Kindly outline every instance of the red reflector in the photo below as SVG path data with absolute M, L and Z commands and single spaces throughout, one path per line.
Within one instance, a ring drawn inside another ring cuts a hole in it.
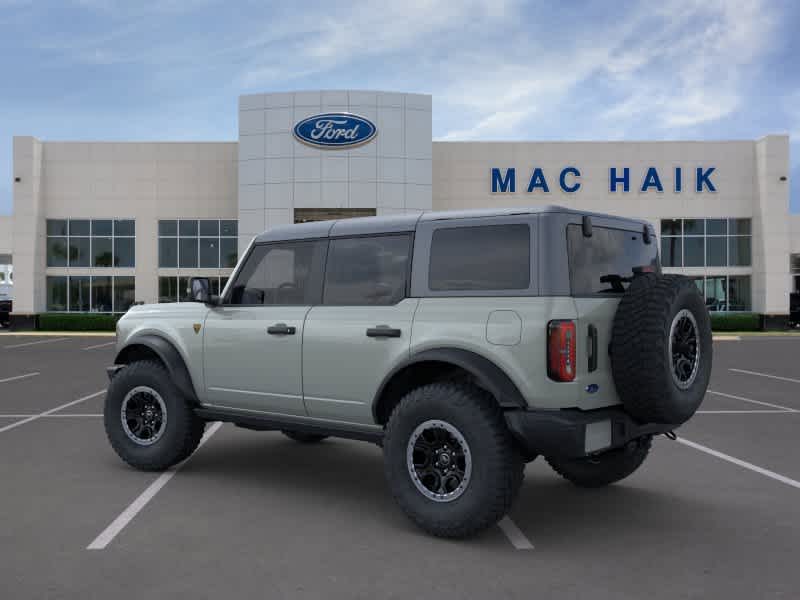
M 563 382 L 573 381 L 575 377 L 576 353 L 576 331 L 575 322 L 568 320 L 556 320 L 548 322 L 548 375 L 552 380 Z

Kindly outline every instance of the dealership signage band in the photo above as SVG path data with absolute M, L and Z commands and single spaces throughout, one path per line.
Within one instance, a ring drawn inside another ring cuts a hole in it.
M 327 113 L 309 117 L 297 123 L 294 128 L 294 134 L 297 139 L 306 144 L 324 149 L 348 148 L 364 144 L 372 140 L 377 132 L 377 128 L 370 120 L 354 114 L 346 113 Z
M 692 186 L 695 192 L 716 192 L 716 187 L 711 179 L 716 167 L 699 167 L 685 170 L 681 167 L 675 167 L 672 171 L 672 190 L 676 193 L 682 192 L 685 186 Z M 517 193 L 517 175 L 515 167 L 505 168 L 491 168 L 491 193 Z M 632 179 L 630 167 L 610 167 L 609 172 L 609 192 L 630 192 Z M 564 193 L 576 193 L 581 187 L 579 168 L 569 166 L 562 169 L 558 175 L 558 186 Z M 649 167 L 643 174 L 640 185 L 635 186 L 639 192 L 655 191 L 664 192 L 662 176 L 656 167 Z M 531 172 L 526 189 L 527 193 L 538 191 L 549 193 L 554 179 L 550 182 L 541 167 L 535 167 Z

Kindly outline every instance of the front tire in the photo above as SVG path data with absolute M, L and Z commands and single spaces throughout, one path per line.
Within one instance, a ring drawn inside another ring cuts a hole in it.
M 106 394 L 104 414 L 104 423 L 107 436 L 115 452 L 128 464 L 142 471 L 158 471 L 166 469 L 188 458 L 198 446 L 204 432 L 205 422 L 197 417 L 180 392 L 173 383 L 165 367 L 157 361 L 138 361 L 127 366 L 113 377 Z
M 471 385 L 444 382 L 426 385 L 413 390 L 402 399 L 390 416 L 384 439 L 384 448 L 386 476 L 394 498 L 407 515 L 423 530 L 438 537 L 461 538 L 470 536 L 494 524 L 505 515 L 517 494 L 524 476 L 524 461 L 516 449 L 499 407 L 487 392 Z
M 546 458 L 549 465 L 561 476 L 579 487 L 593 488 L 606 486 L 626 478 L 640 467 L 649 453 L 653 436 L 646 436 L 637 440 L 633 440 L 621 448 L 613 449 L 598 455 L 574 459 L 568 459 Z

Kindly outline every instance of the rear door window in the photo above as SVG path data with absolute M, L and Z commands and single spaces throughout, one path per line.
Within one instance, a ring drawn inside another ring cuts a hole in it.
M 430 253 L 429 286 L 431 291 L 524 290 L 530 286 L 530 227 L 526 224 L 505 224 L 465 227 L 440 228 L 433 232 Z
M 406 297 L 411 247 L 411 236 L 407 234 L 331 239 L 326 267 L 323 305 L 394 305 Z
M 660 272 L 657 245 L 654 240 L 649 244 L 644 243 L 642 233 L 618 229 L 594 226 L 591 237 L 584 237 L 581 225 L 571 224 L 567 226 L 567 234 L 571 291 L 573 295 L 620 294 L 626 290 L 636 269 Z

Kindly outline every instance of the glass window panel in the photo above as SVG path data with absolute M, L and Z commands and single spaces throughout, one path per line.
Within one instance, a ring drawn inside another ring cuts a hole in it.
M 182 237 L 196 237 L 198 233 L 198 229 L 197 220 L 179 220 L 179 235 Z
M 93 266 L 98 267 L 110 267 L 113 265 L 112 256 L 112 238 L 108 237 L 97 238 L 92 238 L 92 244 Z
M 90 250 L 90 237 L 74 237 L 70 236 L 69 241 L 69 265 L 75 267 L 89 267 L 91 263 Z
M 220 277 L 220 293 L 223 291 L 229 280 L 229 277 Z
M 179 241 L 179 268 L 196 268 L 198 265 L 198 238 L 181 238 Z
M 159 236 L 177 236 L 177 220 L 159 220 Z
M 178 293 L 177 289 L 178 282 L 176 277 L 167 277 L 163 276 L 158 278 L 159 286 L 159 302 L 161 303 L 176 302 L 178 298 Z
M 219 238 L 201 238 L 199 243 L 200 249 L 200 268 L 219 268 Z
M 219 220 L 201 220 L 199 227 L 200 236 L 208 236 L 215 237 L 219 235 Z
M 92 220 L 92 236 L 111 236 L 113 232 L 112 229 L 112 220 Z
M 726 280 L 726 276 L 712 276 L 706 277 L 705 284 L 705 289 L 706 305 L 709 311 L 723 311 L 727 310 L 727 301 Z
M 238 236 L 238 221 L 234 220 L 220 220 L 221 234 L 223 236 L 229 236 L 234 237 Z
M 69 236 L 90 236 L 89 225 L 89 220 L 77 220 L 73 219 L 69 221 Z
M 751 289 L 750 276 L 729 276 L 728 298 L 728 310 L 733 311 L 750 311 L 752 307 L 751 298 Z
M 254 248 L 239 274 L 231 292 L 229 303 L 236 305 L 306 305 L 319 303 L 321 290 L 320 279 L 325 253 L 326 242 L 288 242 L 274 245 L 259 245 Z
M 159 267 L 164 268 L 177 268 L 177 252 L 178 240 L 174 238 L 159 238 Z
M 46 289 L 47 311 L 67 311 L 67 277 L 59 276 L 57 277 L 51 276 L 46 277 Z
M 114 277 L 114 312 L 126 312 L 133 304 L 135 300 L 135 277 L 122 276 L 124 277 Z
M 727 235 L 727 219 L 706 219 L 706 235 Z
M 55 220 L 47 219 L 47 236 L 67 236 L 67 220 L 59 219 L 60 220 Z
M 800 273 L 800 254 L 790 254 L 790 273 Z
M 729 233 L 732 235 L 751 235 L 751 219 L 729 219 Z
M 220 296 L 220 281 L 218 277 L 210 277 L 211 294 L 213 295 Z
M 114 223 L 114 234 L 117 236 L 135 236 L 135 220 L 116 220 Z
M 729 246 L 730 266 L 751 266 L 751 237 L 747 236 L 736 236 L 728 238 Z
M 231 268 L 235 267 L 238 259 L 237 238 L 220 238 L 221 262 L 221 268 Z
M 135 267 L 135 238 L 114 238 L 114 265 L 117 267 Z
M 683 238 L 684 246 L 684 267 L 700 266 L 704 266 L 704 238 L 700 237 L 693 238 L 689 237 Z
M 69 279 L 69 310 L 72 312 L 90 312 L 90 278 L 87 276 L 71 276 Z
M 405 297 L 410 247 L 410 236 L 406 234 L 331 240 L 326 268 L 323 303 L 329 305 L 394 305 Z M 440 281 L 431 277 L 434 283 Z
M 694 283 L 700 292 L 700 293 L 704 295 L 705 294 L 704 283 L 704 277 L 693 277 L 695 278 L 691 278 Z
M 678 267 L 682 266 L 682 238 L 678 237 L 661 237 L 661 258 L 662 266 L 669 267 Z
M 706 237 L 706 256 L 707 266 L 727 266 L 727 239 L 724 237 Z
M 530 281 L 530 227 L 524 224 L 492 225 L 472 227 L 441 228 L 434 231 L 430 251 L 429 286 L 431 290 L 444 291 L 467 290 L 520 290 L 528 288 Z
M 52 237 L 47 239 L 47 266 L 52 267 L 62 267 L 67 266 L 67 237 Z
M 190 277 L 178 277 L 178 290 L 179 302 L 187 302 L 191 301 L 191 295 L 189 287 Z
M 684 235 L 704 235 L 704 219 L 684 219 L 683 221 Z
M 95 312 L 112 312 L 113 308 L 112 285 L 112 278 L 107 275 L 102 277 L 93 277 L 91 282 L 92 310 Z
M 661 236 L 674 235 L 678 236 L 682 234 L 682 223 L 681 219 L 665 219 L 661 221 Z

